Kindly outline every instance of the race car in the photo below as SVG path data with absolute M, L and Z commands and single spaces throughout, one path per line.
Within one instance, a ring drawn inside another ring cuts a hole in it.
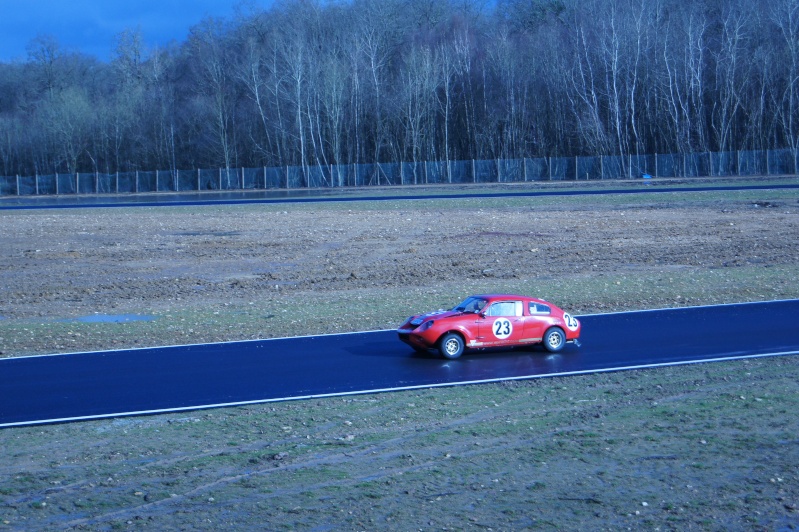
M 517 295 L 495 294 L 470 296 L 450 310 L 441 310 L 409 317 L 397 330 L 398 338 L 419 352 L 437 349 L 444 358 L 453 359 L 460 357 L 466 349 L 478 349 L 499 347 L 541 345 L 550 353 L 560 352 L 568 342 L 578 346 L 581 329 L 579 320 L 552 304 L 541 299 Z

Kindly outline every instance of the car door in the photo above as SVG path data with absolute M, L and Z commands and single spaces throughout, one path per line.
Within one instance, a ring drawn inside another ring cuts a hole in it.
M 525 329 L 524 325 L 525 319 L 522 301 L 514 300 L 493 301 L 478 321 L 478 341 L 483 345 L 490 346 L 513 345 L 520 343 L 524 335 Z
M 528 311 L 529 317 L 526 318 L 525 327 L 524 338 L 526 342 L 538 342 L 542 340 L 545 331 L 549 326 L 551 322 L 551 309 L 548 305 L 541 303 L 532 301 L 528 303 Z

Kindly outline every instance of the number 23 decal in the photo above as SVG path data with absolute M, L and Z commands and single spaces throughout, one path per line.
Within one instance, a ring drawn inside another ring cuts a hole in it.
M 493 326 L 493 335 L 499 339 L 505 339 L 509 337 L 512 333 L 513 328 L 510 320 L 503 318 L 499 318 L 494 321 Z

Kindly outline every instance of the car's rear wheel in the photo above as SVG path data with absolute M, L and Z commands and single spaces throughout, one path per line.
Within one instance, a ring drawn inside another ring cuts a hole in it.
M 552 353 L 559 352 L 565 346 L 566 340 L 566 336 L 563 330 L 558 327 L 552 327 L 545 332 L 543 339 L 543 344 L 546 350 Z
M 446 358 L 451 359 L 455 359 L 461 356 L 464 350 L 464 340 L 458 333 L 448 333 L 441 338 L 439 342 L 439 352 Z

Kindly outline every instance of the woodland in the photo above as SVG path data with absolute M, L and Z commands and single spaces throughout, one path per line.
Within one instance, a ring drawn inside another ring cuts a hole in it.
M 242 3 L 228 19 L 206 18 L 190 29 L 186 40 L 155 48 L 147 46 L 138 27 L 117 34 L 113 56 L 106 61 L 65 48 L 52 36 L 40 35 L 28 44 L 26 59 L 0 63 L 0 175 L 211 168 L 336 165 L 361 163 L 504 159 L 525 157 L 707 152 L 799 148 L 799 0 L 278 0 L 267 8 Z

